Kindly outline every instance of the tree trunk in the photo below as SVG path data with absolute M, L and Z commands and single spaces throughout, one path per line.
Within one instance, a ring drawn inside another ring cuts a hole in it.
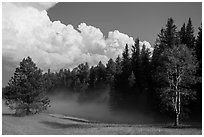
M 176 113 L 175 122 L 174 126 L 178 126 L 179 124 L 179 120 L 180 114 L 178 113 Z
M 180 103 L 181 105 L 180 98 L 180 93 L 178 90 L 176 96 L 177 96 L 176 99 L 177 99 L 176 104 L 177 109 L 176 107 L 176 113 L 175 122 L 174 126 L 179 126 L 180 122 L 180 106 L 181 108 Z

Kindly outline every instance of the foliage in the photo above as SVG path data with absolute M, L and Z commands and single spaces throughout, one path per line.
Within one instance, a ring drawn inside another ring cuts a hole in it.
M 161 30 L 161 32 L 158 36 L 156 47 L 154 51 L 152 62 L 152 66 L 154 73 L 152 79 L 155 84 L 155 89 L 158 89 L 160 97 L 161 103 L 167 106 L 163 108 L 167 109 L 170 108 L 170 111 L 175 113 L 176 117 L 175 121 L 175 125 L 179 125 L 180 114 L 183 108 L 180 108 L 186 104 L 184 103 L 189 103 L 189 99 L 193 99 L 195 97 L 195 93 L 193 90 L 193 86 L 196 83 L 197 79 L 195 74 L 196 72 L 197 63 L 192 46 L 194 45 L 193 38 L 193 34 L 192 36 L 193 31 L 190 18 L 186 28 L 184 24 L 179 33 L 177 32 L 176 27 L 173 23 L 173 19 L 169 18 L 167 22 L 166 28 Z M 186 39 L 191 39 L 191 41 L 186 41 Z M 187 45 L 180 44 L 178 42 L 186 44 Z M 181 36 L 177 38 L 178 34 Z M 188 45 L 191 44 L 191 46 Z
M 16 114 L 20 114 L 25 113 L 26 115 L 31 114 L 33 114 L 41 112 L 42 110 L 46 110 L 49 105 L 49 99 L 45 95 L 44 87 L 43 86 L 42 71 L 36 67 L 36 64 L 32 61 L 30 57 L 25 58 L 20 62 L 20 66 L 16 69 L 13 77 L 9 80 L 7 93 L 5 95 L 6 101 L 8 105 L 11 109 L 15 110 Z
M 182 99 L 194 99 L 195 95 L 195 91 L 192 91 L 191 86 L 191 85 L 195 84 L 197 80 L 195 76 L 196 68 L 197 64 L 196 63 L 196 59 L 193 55 L 191 50 L 189 49 L 184 45 L 177 45 L 179 46 L 175 46 L 171 49 L 166 49 L 162 55 L 164 60 L 164 62 L 163 60 L 164 66 L 162 70 L 159 75 L 164 81 L 161 89 L 160 90 L 161 98 L 164 104 L 171 107 L 173 109 L 175 109 L 175 93 L 179 91 L 181 93 L 181 97 L 185 97 Z M 187 101 L 182 101 L 185 102 Z
M 186 43 L 184 44 L 186 44 L 188 48 L 194 49 L 195 48 L 195 44 L 194 29 L 192 23 L 191 18 L 189 18 L 186 28 Z

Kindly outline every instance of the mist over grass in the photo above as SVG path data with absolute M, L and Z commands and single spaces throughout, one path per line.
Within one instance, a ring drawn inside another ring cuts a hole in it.
M 111 89 L 107 88 L 106 89 L 96 90 L 95 92 L 85 93 L 75 93 L 71 90 L 57 89 L 54 94 L 49 95 L 51 102 L 50 104 L 51 106 L 46 113 L 59 114 L 84 118 L 91 120 L 100 122 L 117 123 L 128 123 L 141 124 L 146 123 L 150 124 L 154 122 L 154 118 L 153 114 L 146 114 L 146 113 L 135 110 L 129 110 L 119 109 L 115 110 L 111 107 L 110 102 L 110 90 Z

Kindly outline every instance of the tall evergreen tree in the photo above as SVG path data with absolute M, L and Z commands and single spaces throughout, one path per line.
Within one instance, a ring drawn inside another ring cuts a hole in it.
M 111 59 L 110 58 L 106 66 L 106 79 L 108 83 L 112 85 L 114 81 L 114 76 L 116 72 L 116 63 Z
M 176 25 L 174 24 L 174 20 L 171 18 L 169 18 L 167 22 L 165 31 L 164 32 L 164 37 L 160 37 L 160 39 L 164 39 L 162 43 L 160 43 L 165 45 L 163 46 L 168 46 L 166 47 L 170 48 L 174 45 L 178 44 L 178 34 L 176 29 L 177 29 Z
M 122 72 L 123 84 L 124 88 L 128 86 L 128 79 L 131 74 L 131 62 L 129 52 L 128 45 L 126 44 L 124 51 L 122 55 L 122 60 L 121 64 L 122 68 Z
M 155 74 L 161 70 L 163 64 L 162 63 L 161 56 L 163 53 L 165 49 L 170 48 L 174 48 L 172 47 L 179 43 L 178 34 L 176 29 L 177 29 L 176 25 L 174 24 L 174 20 L 171 18 L 169 18 L 167 22 L 166 27 L 161 29 L 161 31 L 158 35 L 158 39 L 157 37 L 156 42 L 153 53 L 151 65 L 152 67 L 152 79 L 153 77 L 152 81 L 154 81 L 154 74 Z
M 158 33 L 158 38 L 156 39 L 156 43 L 155 45 L 153 54 L 152 59 L 152 67 L 153 73 L 157 71 L 159 71 L 157 67 L 161 65 L 162 65 L 160 59 L 161 59 L 160 56 L 166 48 L 171 48 L 175 45 L 179 43 L 178 33 L 176 29 L 177 29 L 176 25 L 174 24 L 174 20 L 172 18 L 168 18 L 168 20 L 165 28 L 162 28 L 159 34 Z
M 192 48 L 193 50 L 195 48 L 195 44 L 194 29 L 192 23 L 191 18 L 189 18 L 186 28 L 186 43 L 184 44 L 186 44 L 188 48 Z
M 196 53 L 196 56 L 199 62 L 199 66 L 200 72 L 199 73 L 201 77 L 202 75 L 202 26 L 201 26 L 197 29 L 199 29 L 198 35 L 196 41 L 196 45 L 195 49 Z
M 140 69 L 140 76 L 141 74 L 140 79 L 141 90 L 146 91 L 147 91 L 148 87 L 149 89 L 150 74 L 151 74 L 150 71 L 151 70 L 150 67 L 150 52 L 148 48 L 147 50 L 145 45 L 143 45 L 141 52 L 141 58 L 140 56 L 141 60 L 140 58 L 141 62 Z
M 97 83 L 100 84 L 104 84 L 106 80 L 106 69 L 104 64 L 100 61 L 99 61 L 98 65 L 96 67 L 96 73 Z
M 186 39 L 186 27 L 184 22 L 183 27 L 182 25 L 180 32 L 179 30 L 180 43 L 181 44 L 186 44 L 187 40 Z
M 89 72 L 89 66 L 87 62 L 84 64 L 83 63 L 78 65 L 78 70 L 77 68 L 78 73 L 78 77 L 79 77 L 81 83 L 85 83 L 88 82 Z
M 135 44 L 133 45 L 131 51 L 132 49 L 132 55 L 131 60 L 132 70 L 134 74 L 135 78 L 135 80 L 134 85 L 135 83 L 135 88 L 138 88 L 140 79 L 140 50 L 139 39 L 138 37 L 135 41 Z
M 198 61 L 198 64 L 197 75 L 200 79 L 196 86 L 195 87 L 195 88 L 197 92 L 197 100 L 191 104 L 193 105 L 191 106 L 194 111 L 192 114 L 194 113 L 194 116 L 196 116 L 196 118 L 202 118 L 202 26 L 201 26 L 197 29 L 199 29 L 198 36 L 197 36 L 195 49 L 196 53 L 196 57 Z
M 89 81 L 88 80 L 89 86 L 89 88 L 95 88 L 97 78 L 96 80 L 96 69 L 93 65 L 90 70 Z
M 121 74 L 122 70 L 122 68 L 121 64 L 122 60 L 120 56 L 117 57 L 115 63 L 116 61 L 116 74 Z
M 116 59 L 115 64 L 116 62 L 116 71 L 114 77 L 114 88 L 119 89 L 120 89 L 121 85 L 122 81 L 121 83 L 122 79 L 121 77 L 122 71 L 122 64 L 121 66 L 122 62 L 121 64 L 122 60 L 120 56 L 119 55 Z
M 43 84 L 42 70 L 38 69 L 36 65 L 29 56 L 28 58 L 24 58 L 20 63 L 20 66 L 16 68 L 14 75 L 9 81 L 8 86 L 8 91 L 5 96 L 5 97 L 10 108 L 15 110 L 16 114 L 25 114 L 25 115 L 38 113 L 42 111 L 42 110 L 46 110 L 49 105 L 49 100 L 47 96 L 46 98 L 46 93 Z

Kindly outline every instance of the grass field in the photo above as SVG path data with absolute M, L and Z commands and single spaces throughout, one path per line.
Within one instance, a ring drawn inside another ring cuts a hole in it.
M 53 117 L 46 113 L 43 113 L 35 115 L 23 117 L 16 117 L 14 116 L 12 111 L 10 111 L 3 103 L 2 110 L 2 134 L 5 135 L 20 135 L 18 134 L 25 135 L 56 135 L 58 134 L 63 135 L 68 134 L 70 135 L 75 134 L 79 135 L 83 134 L 104 135 L 129 135 L 134 134 L 132 135 L 143 134 L 141 135 L 150 134 L 154 135 L 157 134 L 173 134 L 180 135 L 178 134 L 193 135 L 191 134 L 197 135 L 202 134 L 202 130 L 201 127 L 197 126 L 189 126 L 178 128 L 168 127 L 170 126 L 164 125 L 143 125 L 121 124 L 117 124 L 95 123 L 91 123 L 87 122 L 64 119 L 62 119 L 58 117 Z

